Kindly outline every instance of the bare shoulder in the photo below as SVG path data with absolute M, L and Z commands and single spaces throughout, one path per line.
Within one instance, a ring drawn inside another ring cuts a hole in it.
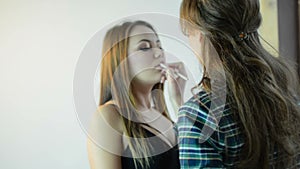
M 115 105 L 111 104 L 104 104 L 106 105 L 99 106 L 97 110 L 96 115 L 97 119 L 101 118 L 102 119 L 98 122 L 102 121 L 100 122 L 105 122 L 110 126 L 121 133 L 123 132 L 123 128 L 121 115 L 119 111 L 118 110 Z
M 111 104 L 106 104 L 108 105 L 99 106 L 93 116 L 91 120 L 89 131 L 89 136 L 87 142 L 87 146 L 90 165 L 92 169 L 109 168 L 120 169 L 122 168 L 120 155 L 122 154 L 123 150 L 122 138 L 123 134 L 122 126 L 122 119 L 120 114 L 115 106 Z

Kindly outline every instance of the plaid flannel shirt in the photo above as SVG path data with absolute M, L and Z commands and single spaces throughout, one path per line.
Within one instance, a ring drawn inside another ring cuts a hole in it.
M 227 107 L 223 105 L 222 113 L 218 122 L 212 113 L 210 114 L 206 107 L 210 108 L 211 103 L 209 96 L 206 92 L 200 92 L 198 95 L 199 99 L 191 99 L 180 108 L 178 118 L 177 129 L 178 127 L 179 147 L 179 155 L 181 167 L 182 169 L 193 168 L 234 168 L 238 161 L 239 152 L 240 152 L 244 144 L 242 134 L 238 125 L 234 120 L 232 114 Z M 198 103 L 200 99 L 203 104 Z M 215 107 L 216 110 L 221 107 Z

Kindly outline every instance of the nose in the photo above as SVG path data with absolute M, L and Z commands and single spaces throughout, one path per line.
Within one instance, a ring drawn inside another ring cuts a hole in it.
M 155 59 L 156 58 L 163 57 L 164 55 L 163 51 L 159 49 L 157 49 L 154 54 Z
M 155 53 L 154 57 L 157 58 L 161 56 L 161 54 L 159 53 Z

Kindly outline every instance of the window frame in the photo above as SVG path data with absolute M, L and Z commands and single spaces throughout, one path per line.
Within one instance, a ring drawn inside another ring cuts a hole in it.
M 280 57 L 285 57 L 290 61 L 297 64 L 296 65 L 295 69 L 298 73 L 298 77 L 300 78 L 300 59 L 299 52 L 300 46 L 299 39 L 300 41 L 299 35 L 300 27 L 299 23 L 300 15 L 299 7 L 300 9 L 300 0 L 277 0 L 278 16 L 278 21 L 279 43 L 279 51 Z

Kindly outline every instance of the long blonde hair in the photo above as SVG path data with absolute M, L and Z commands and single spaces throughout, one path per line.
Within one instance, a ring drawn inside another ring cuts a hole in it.
M 264 49 L 260 42 L 257 30 L 261 23 L 261 15 L 259 9 L 259 0 L 183 0 L 181 7 L 181 12 L 180 16 L 192 25 L 203 32 L 203 35 L 212 43 L 218 54 L 225 72 L 227 91 L 227 101 L 242 131 L 245 142 L 239 160 L 238 168 L 255 168 L 268 169 L 273 162 L 272 167 L 281 169 L 288 167 L 295 166 L 299 152 L 300 138 L 300 120 L 299 97 L 299 87 L 298 78 L 293 70 L 285 63 L 281 57 L 278 58 L 274 57 Z M 271 162 L 269 158 L 269 153 L 277 152 L 277 161 Z M 203 86 L 210 86 L 209 76 L 202 81 Z M 183 32 L 188 29 L 187 24 L 182 23 Z M 239 37 L 242 32 L 247 33 L 247 37 L 243 36 Z
M 149 167 L 150 161 L 150 145 L 143 139 L 137 139 L 140 138 L 145 138 L 146 136 L 140 123 L 133 121 L 139 113 L 135 110 L 135 100 L 131 92 L 128 66 L 125 61 L 128 56 L 128 47 L 129 35 L 134 26 L 140 25 L 145 26 L 153 30 L 157 37 L 156 31 L 150 24 L 144 21 L 136 21 L 134 22 L 124 22 L 123 24 L 117 25 L 108 30 L 104 39 L 102 54 L 100 81 L 100 99 L 99 106 L 100 106 L 113 99 L 119 107 L 118 108 L 122 116 L 122 120 L 125 133 L 128 137 L 129 147 L 131 151 L 135 165 L 136 166 L 140 165 L 144 168 Z M 155 109 L 162 110 L 164 116 L 170 119 L 169 115 L 166 108 L 164 98 L 162 94 L 164 92 L 156 92 L 152 95 Z M 152 90 L 159 90 L 163 91 L 163 85 L 159 83 L 154 86 Z

